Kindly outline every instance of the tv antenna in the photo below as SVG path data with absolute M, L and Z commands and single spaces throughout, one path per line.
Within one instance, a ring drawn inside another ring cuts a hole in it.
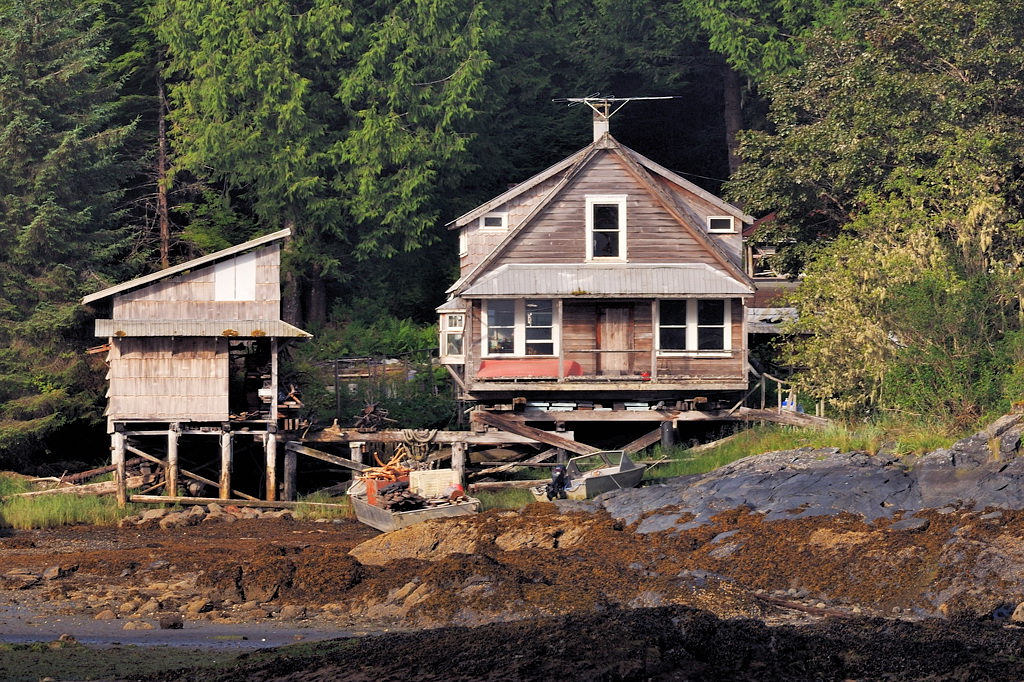
M 569 107 L 584 104 L 592 109 L 594 120 L 594 140 L 598 139 L 601 135 L 608 132 L 609 127 L 608 120 L 628 103 L 634 101 L 665 100 L 677 98 L 676 96 L 630 97 L 616 97 L 612 95 L 603 96 L 599 93 L 595 93 L 589 96 L 577 98 L 556 98 L 551 101 L 559 103 L 567 103 Z

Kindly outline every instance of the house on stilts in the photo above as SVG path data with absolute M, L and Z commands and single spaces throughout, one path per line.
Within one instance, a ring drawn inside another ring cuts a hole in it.
M 749 389 L 747 309 L 756 292 L 755 282 L 743 261 L 743 229 L 754 221 L 745 212 L 617 141 L 608 131 L 613 99 L 586 98 L 594 113 L 593 143 L 454 220 L 449 227 L 459 233 L 460 278 L 450 287 L 448 300 L 438 308 L 441 357 L 464 400 L 475 403 L 474 422 L 503 429 L 514 423 L 559 430 L 586 422 L 660 422 L 663 442 L 680 420 L 735 419 L 733 408 Z M 648 445 L 659 435 L 656 429 L 647 439 Z
M 85 296 L 82 303 L 96 310 L 95 335 L 106 339 L 109 384 L 107 416 L 120 503 L 126 501 L 125 472 L 127 455 L 159 470 L 159 484 L 166 498 L 175 498 L 188 489 L 196 497 L 277 500 L 278 491 L 278 441 L 280 433 L 297 428 L 296 399 L 280 381 L 278 359 L 285 343 L 311 336 L 307 333 L 281 320 L 280 251 L 289 231 L 284 230 Z M 246 467 L 235 467 L 237 453 L 246 453 Z

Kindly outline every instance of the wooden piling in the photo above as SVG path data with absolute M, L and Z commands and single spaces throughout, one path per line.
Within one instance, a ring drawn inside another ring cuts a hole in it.
M 284 501 L 294 501 L 296 496 L 297 453 L 290 449 L 286 448 L 284 454 L 284 478 L 282 496 Z
M 276 433 L 268 432 L 264 435 L 265 441 L 266 471 L 266 492 L 265 496 L 266 500 L 271 501 L 277 500 L 277 488 L 278 484 L 277 477 L 277 438 Z
M 233 450 L 233 439 L 230 431 L 226 431 L 220 434 L 221 466 L 219 489 L 219 499 L 226 500 L 231 498 L 231 481 Z
M 127 491 L 125 457 L 125 434 L 116 431 L 111 435 L 112 443 L 112 463 L 115 467 L 116 496 L 118 507 L 123 508 L 127 505 Z
M 178 496 L 179 465 L 179 425 L 173 422 L 168 430 L 167 439 L 167 460 L 165 478 L 165 495 L 169 497 Z

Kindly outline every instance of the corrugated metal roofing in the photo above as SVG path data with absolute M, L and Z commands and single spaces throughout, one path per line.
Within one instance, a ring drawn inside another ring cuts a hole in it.
M 560 297 L 608 298 L 716 296 L 750 296 L 755 292 L 752 288 L 722 272 L 702 263 L 679 264 L 606 264 L 548 265 L 506 264 L 485 275 L 460 295 L 465 298 L 491 298 L 533 296 Z
M 95 336 L 100 337 L 237 337 L 277 337 L 310 338 L 311 334 L 280 320 L 126 320 L 96 319 Z
M 205 266 L 272 242 L 285 238 L 291 234 L 290 229 L 284 229 L 232 247 L 141 277 L 114 286 L 86 296 L 81 300 L 84 305 L 127 291 L 141 287 L 183 272 Z

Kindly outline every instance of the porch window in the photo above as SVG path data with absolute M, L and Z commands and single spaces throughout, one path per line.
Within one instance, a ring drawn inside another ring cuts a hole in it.
M 626 195 L 598 195 L 586 197 L 587 260 L 626 261 Z
M 658 307 L 658 348 L 661 353 L 676 353 L 700 351 L 726 351 L 731 349 L 731 305 L 728 299 L 681 299 L 681 300 L 660 300 Z
M 462 364 L 464 360 L 464 339 L 465 313 L 445 313 L 441 315 L 440 324 L 441 360 L 447 364 Z
M 486 331 L 483 336 L 485 341 L 484 356 L 508 355 L 513 356 L 550 356 L 556 354 L 555 337 L 556 322 L 555 317 L 554 302 L 549 299 L 521 299 L 517 300 L 488 300 L 485 304 Z

